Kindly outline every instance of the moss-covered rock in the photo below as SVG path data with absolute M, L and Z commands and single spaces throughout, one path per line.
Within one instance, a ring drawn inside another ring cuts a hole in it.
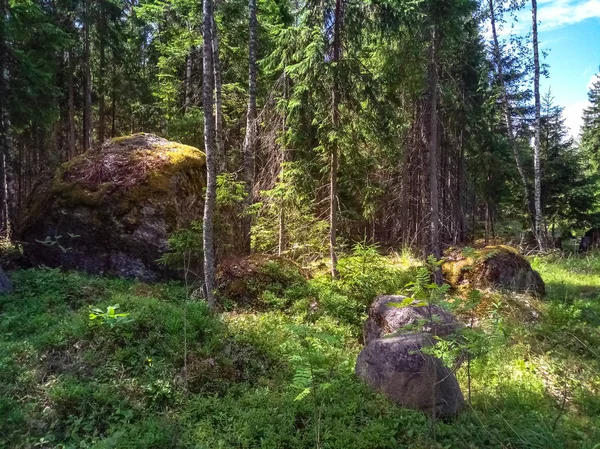
M 503 245 L 494 245 L 479 249 L 467 248 L 450 250 L 445 254 L 442 269 L 445 278 L 453 288 L 460 290 L 476 288 L 483 289 L 492 287 L 505 289 L 520 293 L 532 293 L 542 297 L 545 293 L 545 285 L 539 273 L 532 269 L 530 263 L 514 248 Z
M 109 273 L 149 280 L 167 274 L 166 269 L 155 262 L 168 247 L 168 237 L 173 231 L 202 217 L 206 181 L 204 153 L 195 148 L 166 140 L 150 134 L 141 133 L 108 141 L 99 148 L 81 155 L 60 167 L 51 183 L 37 188 L 27 207 L 27 211 L 19 232 L 20 239 L 24 242 L 24 250 L 31 263 L 85 270 L 92 273 Z

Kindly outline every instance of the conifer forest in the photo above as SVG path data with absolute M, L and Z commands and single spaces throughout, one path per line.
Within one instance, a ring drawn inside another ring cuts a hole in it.
M 589 0 L 0 0 L 0 449 L 166 449 L 600 449 L 600 4 Z

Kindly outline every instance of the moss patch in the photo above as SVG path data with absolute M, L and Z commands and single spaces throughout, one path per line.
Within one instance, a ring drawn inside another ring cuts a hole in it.
M 28 243 L 26 251 L 34 264 L 58 265 L 58 255 L 48 256 L 50 249 L 42 247 L 39 243 L 49 237 L 61 236 L 61 245 L 71 249 L 69 253 L 60 257 L 60 263 L 72 268 L 80 268 L 91 272 L 148 273 L 148 267 L 157 270 L 156 261 L 168 246 L 168 235 L 202 216 L 205 181 L 205 156 L 199 149 L 166 140 L 150 134 L 140 133 L 107 141 L 99 148 L 86 152 L 60 167 L 52 181 L 39 187 L 39 195 L 35 192 L 19 234 L 21 240 Z M 113 270 L 116 263 L 120 266 L 119 270 Z
M 543 282 L 539 274 L 532 269 L 530 263 L 514 248 L 504 245 L 496 245 L 478 249 L 469 248 L 457 249 L 452 249 L 445 254 L 442 270 L 445 278 L 453 288 L 460 291 L 475 288 L 489 288 L 498 287 L 521 293 L 530 292 L 543 295 L 545 291 Z

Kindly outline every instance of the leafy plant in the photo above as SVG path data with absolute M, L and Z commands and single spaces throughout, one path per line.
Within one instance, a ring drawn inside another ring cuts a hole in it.
M 115 327 L 133 322 L 133 319 L 129 318 L 130 313 L 117 313 L 116 310 L 120 307 L 118 303 L 109 307 L 104 311 L 98 308 L 91 308 L 89 315 L 90 326 L 101 326 L 106 325 L 111 329 Z

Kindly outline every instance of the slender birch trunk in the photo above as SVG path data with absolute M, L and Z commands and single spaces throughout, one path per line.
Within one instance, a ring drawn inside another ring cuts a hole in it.
M 214 94 L 213 49 L 213 39 L 211 25 L 213 14 L 212 0 L 203 0 L 203 100 L 204 122 L 204 134 L 207 172 L 207 184 L 203 223 L 204 270 L 206 295 L 207 301 L 211 308 L 216 307 L 216 299 L 214 293 L 216 287 L 215 274 L 216 265 L 214 233 L 214 217 L 216 206 L 216 188 L 217 160 L 215 136 L 214 105 Z

